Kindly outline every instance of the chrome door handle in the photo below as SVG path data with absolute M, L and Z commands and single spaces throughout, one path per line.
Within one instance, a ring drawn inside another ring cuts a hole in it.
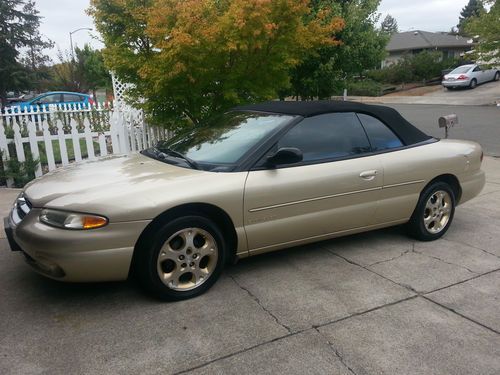
M 372 180 L 377 176 L 378 172 L 377 170 L 371 170 L 367 171 L 361 172 L 359 176 L 363 179 L 370 181 Z

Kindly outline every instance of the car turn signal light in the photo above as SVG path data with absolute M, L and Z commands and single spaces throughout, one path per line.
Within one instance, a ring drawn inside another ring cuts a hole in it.
M 107 219 L 103 217 L 95 216 L 84 216 L 83 219 L 83 229 L 90 229 L 99 228 L 106 225 L 107 223 Z

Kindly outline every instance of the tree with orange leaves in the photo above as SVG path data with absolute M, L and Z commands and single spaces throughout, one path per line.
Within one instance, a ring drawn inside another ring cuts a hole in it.
M 130 98 L 143 107 L 153 120 L 172 126 L 183 124 L 187 118 L 196 126 L 212 115 L 238 104 L 277 98 L 277 93 L 290 86 L 289 71 L 318 47 L 339 44 L 334 35 L 344 27 L 343 20 L 326 9 L 311 16 L 308 0 L 92 0 L 89 10 L 105 43 L 104 57 L 109 67 L 123 80 L 134 84 L 135 88 L 130 92 Z

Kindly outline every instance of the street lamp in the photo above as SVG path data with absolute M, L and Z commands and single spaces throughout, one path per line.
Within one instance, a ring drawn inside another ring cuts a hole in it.
M 72 35 L 77 32 L 82 30 L 86 30 L 90 31 L 94 30 L 92 28 L 84 27 L 85 28 L 80 28 L 69 32 L 70 40 L 70 44 L 72 59 L 74 62 L 74 52 L 72 39 Z

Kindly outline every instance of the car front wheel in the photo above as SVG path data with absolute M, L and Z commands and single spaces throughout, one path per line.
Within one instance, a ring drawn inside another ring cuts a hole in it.
M 210 220 L 201 216 L 187 216 L 171 221 L 164 225 L 148 240 L 138 247 L 135 266 L 135 271 L 141 284 L 156 297 L 165 300 L 180 300 L 195 297 L 205 292 L 213 285 L 220 275 L 225 263 L 225 246 L 223 238 L 217 226 Z
M 409 232 L 415 238 L 422 241 L 430 241 L 435 240 L 444 235 L 449 228 L 453 219 L 456 204 L 455 195 L 452 188 L 446 183 L 442 182 L 435 182 L 428 186 L 422 193 L 418 203 L 408 225 Z

